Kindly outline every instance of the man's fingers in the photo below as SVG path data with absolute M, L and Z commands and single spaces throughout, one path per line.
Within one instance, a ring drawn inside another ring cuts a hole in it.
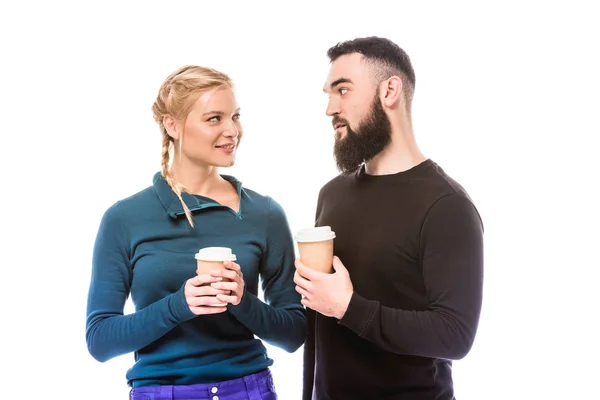
M 295 288 L 298 293 L 304 298 L 308 298 L 309 297 L 309 293 L 304 289 L 301 287 L 297 285 L 296 284 Z
M 293 280 L 296 285 L 306 290 L 310 290 L 310 289 L 312 285 L 310 281 L 301 276 L 301 275 L 298 270 L 294 275 L 294 279 Z
M 310 300 L 306 298 L 302 298 L 301 300 L 301 304 L 304 305 L 304 306 L 312 309 L 311 305 Z
M 296 261 L 296 272 L 298 273 L 304 278 L 310 281 L 317 280 L 319 280 L 322 275 L 325 275 L 308 267 L 301 263 L 301 261 L 297 260 Z
M 332 265 L 336 273 L 337 272 L 345 272 L 346 270 L 345 266 L 343 264 L 340 259 L 336 256 L 334 256 Z

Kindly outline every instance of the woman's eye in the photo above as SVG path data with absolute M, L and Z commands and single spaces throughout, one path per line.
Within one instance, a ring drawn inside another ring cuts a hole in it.
M 239 120 L 241 116 L 239 113 L 237 115 L 236 113 L 233 117 L 234 120 Z
M 214 116 L 210 118 L 207 120 L 210 122 L 219 122 L 220 120 L 220 116 Z

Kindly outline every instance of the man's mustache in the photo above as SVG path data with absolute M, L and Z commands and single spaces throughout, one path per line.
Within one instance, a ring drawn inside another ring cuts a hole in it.
M 339 124 L 345 124 L 343 125 L 349 126 L 348 122 L 345 119 L 335 116 L 332 119 L 332 126 L 335 128 L 336 125 Z

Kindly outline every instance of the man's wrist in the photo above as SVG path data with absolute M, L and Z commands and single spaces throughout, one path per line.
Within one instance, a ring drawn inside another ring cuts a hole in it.
M 353 292 L 350 292 L 349 295 L 346 295 L 344 300 L 340 303 L 340 307 L 337 313 L 336 317 L 339 321 L 343 318 L 347 311 L 353 295 Z

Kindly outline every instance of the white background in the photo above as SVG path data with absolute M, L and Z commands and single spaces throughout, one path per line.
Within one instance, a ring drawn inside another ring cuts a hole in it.
M 3 372 L 0 398 L 12 398 L 127 399 L 125 373 L 134 359 L 131 354 L 98 364 L 86 351 L 84 328 L 92 246 L 101 215 L 110 204 L 151 184 L 152 175 L 160 168 L 160 135 L 149 110 L 163 79 L 178 66 L 190 63 L 212 66 L 229 74 L 236 82 L 246 135 L 235 168 L 223 171 L 237 176 L 248 187 L 276 198 L 286 210 L 293 230 L 312 225 L 318 188 L 336 174 L 332 156 L 333 132 L 325 112 L 327 98 L 321 91 L 328 69 L 327 48 L 339 41 L 367 35 L 385 36 L 395 41 L 411 55 L 417 75 L 413 125 L 422 150 L 469 190 L 483 217 L 486 231 L 485 296 L 479 332 L 471 353 L 453 368 L 458 400 L 530 399 L 600 399 L 594 385 L 598 375 L 598 241 L 599 211 L 597 150 L 599 93 L 598 16 L 586 2 L 472 2 L 380 2 L 371 0 L 352 7 L 344 2 L 302 3 L 216 2 L 19 2 L 0 5 L 0 108 L 2 117 L 1 290 L 2 324 L 0 346 Z M 302 350 L 291 355 L 269 347 L 277 388 L 283 400 L 300 399 Z

